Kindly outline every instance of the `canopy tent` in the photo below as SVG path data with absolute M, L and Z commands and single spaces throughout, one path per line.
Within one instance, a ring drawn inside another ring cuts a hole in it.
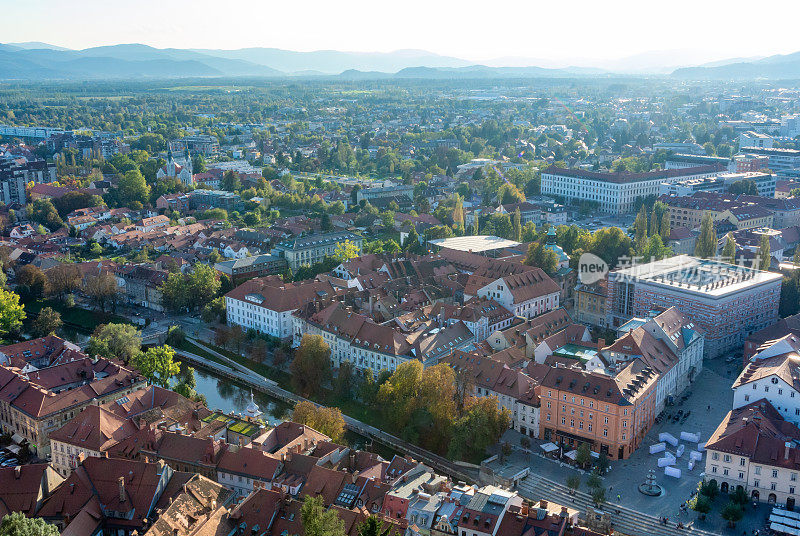
M 548 453 L 553 452 L 558 450 L 558 447 L 554 444 L 552 442 L 548 442 L 548 443 L 543 444 L 539 447 L 546 453 Z
M 577 457 L 577 450 L 571 450 L 564 455 L 574 461 L 575 461 Z

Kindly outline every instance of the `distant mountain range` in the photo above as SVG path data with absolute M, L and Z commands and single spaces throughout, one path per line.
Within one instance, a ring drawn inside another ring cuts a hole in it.
M 595 60 L 577 59 L 567 67 L 553 61 L 516 57 L 501 58 L 487 61 L 482 66 L 460 58 L 440 55 L 421 50 L 402 50 L 386 53 L 349 52 L 330 50 L 302 52 L 270 48 L 249 48 L 233 50 L 199 49 L 160 49 L 140 44 L 123 44 L 72 50 L 42 42 L 0 43 L 0 79 L 100 79 L 219 77 L 336 77 L 348 79 L 420 78 L 425 79 L 518 78 L 593 77 L 626 74 L 669 75 L 681 78 L 800 78 L 800 53 L 762 58 L 738 58 L 711 62 L 692 67 L 679 67 L 690 64 L 689 58 L 698 58 L 687 51 L 657 51 L 601 62 Z M 592 64 L 600 67 L 578 66 Z
M 674 71 L 671 76 L 690 79 L 800 79 L 800 52 L 791 54 L 785 55 L 776 55 L 763 58 L 738 59 L 722 63 L 707 64 L 695 67 L 683 67 Z

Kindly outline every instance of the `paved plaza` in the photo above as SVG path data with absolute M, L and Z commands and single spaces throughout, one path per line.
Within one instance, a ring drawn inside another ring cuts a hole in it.
M 696 512 L 681 513 L 680 506 L 691 497 L 703 475 L 706 457 L 691 471 L 687 468 L 689 450 L 696 448 L 696 444 L 684 442 L 686 452 L 675 466 L 683 471 L 680 479 L 665 476 L 663 470 L 657 467 L 657 459 L 664 454 L 649 454 L 649 446 L 658 443 L 659 432 L 667 432 L 679 439 L 681 431 L 698 433 L 702 443 L 707 440 L 730 409 L 733 397 L 730 387 L 741 367 L 738 363 L 729 364 L 719 359 L 704 362 L 704 368 L 684 394 L 689 394 L 687 400 L 666 408 L 665 415 L 674 414 L 680 410 L 691 413 L 685 421 L 676 423 L 666 418 L 653 426 L 636 452 L 627 460 L 612 461 L 610 470 L 604 478 L 608 502 L 659 517 L 667 517 L 673 522 L 693 523 L 696 527 L 711 531 L 738 534 L 764 528 L 769 509 L 766 505 L 748 506 L 745 518 L 733 529 L 728 529 L 719 514 L 729 498 L 722 493 L 714 502 L 713 508 L 704 521 L 698 521 Z M 563 484 L 571 474 L 580 474 L 582 478 L 581 491 L 587 491 L 586 482 L 589 475 L 569 465 L 543 456 L 539 447 L 545 441 L 533 440 L 529 453 L 520 447 L 520 434 L 510 430 L 503 438 L 516 447 L 505 464 L 507 468 L 529 466 L 532 473 Z M 658 497 L 649 497 L 639 492 L 637 488 L 645 479 L 650 469 L 656 470 L 657 483 L 663 487 L 664 493 Z M 675 447 L 667 446 L 675 454 Z

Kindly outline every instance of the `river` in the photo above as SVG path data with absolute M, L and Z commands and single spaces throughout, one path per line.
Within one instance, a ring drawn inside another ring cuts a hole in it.
M 217 410 L 227 413 L 243 413 L 249 403 L 251 391 L 245 386 L 227 379 L 218 377 L 211 371 L 199 368 L 195 368 L 196 391 L 206 397 L 207 407 L 212 410 Z M 253 397 L 262 412 L 262 420 L 273 426 L 291 417 L 291 406 L 282 401 L 276 400 L 263 393 L 254 392 Z M 351 431 L 347 431 L 342 442 L 354 448 L 367 450 L 378 453 L 385 459 L 390 460 L 396 452 L 385 445 L 368 443 L 365 438 Z

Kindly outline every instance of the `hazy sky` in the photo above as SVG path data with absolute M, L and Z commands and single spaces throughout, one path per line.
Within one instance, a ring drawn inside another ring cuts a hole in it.
M 582 58 L 617 58 L 649 51 L 670 50 L 690 51 L 703 60 L 726 57 L 764 55 L 800 51 L 800 33 L 796 30 L 800 11 L 799 0 L 774 0 L 762 3 L 737 0 L 545 0 L 507 0 L 479 1 L 405 0 L 398 2 L 382 0 L 286 0 L 277 2 L 263 0 L 0 0 L 0 42 L 43 41 L 71 48 L 138 42 L 161 48 L 236 48 L 262 46 L 299 50 L 334 49 L 356 51 L 386 51 L 413 48 L 475 60 L 503 57 L 545 58 L 555 60 Z

